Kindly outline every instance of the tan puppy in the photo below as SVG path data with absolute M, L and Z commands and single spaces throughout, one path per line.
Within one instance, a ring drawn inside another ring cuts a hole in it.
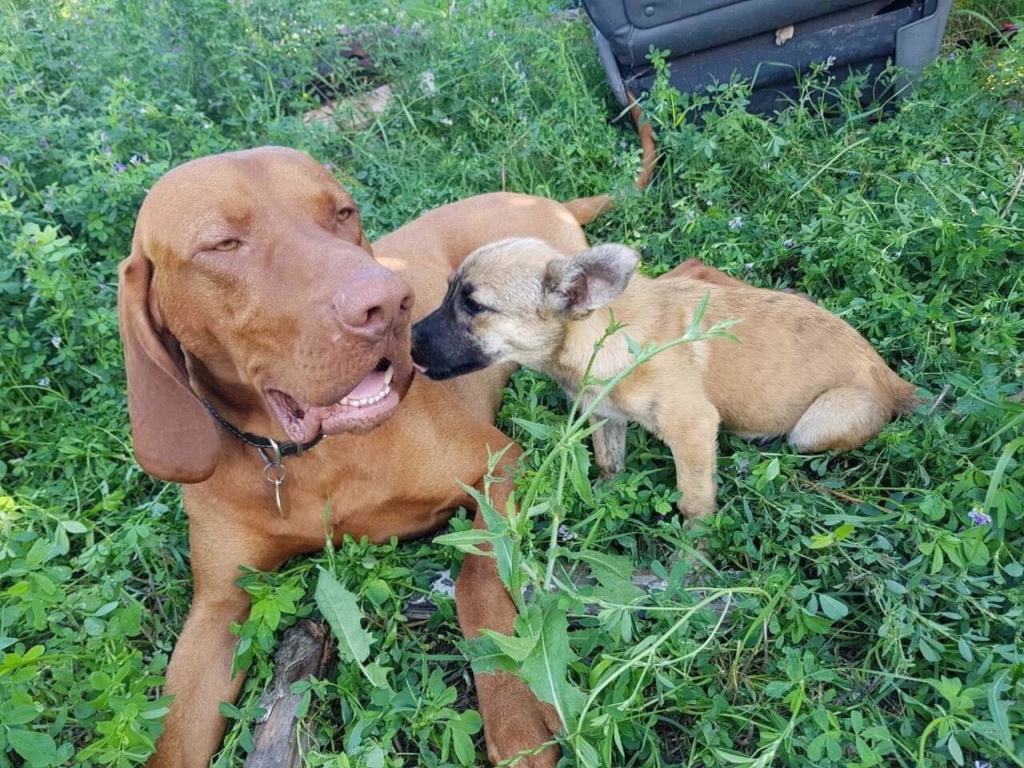
M 640 256 L 623 245 L 599 245 L 569 258 L 538 239 L 509 239 L 482 247 L 469 256 L 451 278 L 444 304 L 414 327 L 413 360 L 433 378 L 444 379 L 510 360 L 546 373 L 575 396 L 596 343 L 614 319 L 628 327 L 609 338 L 593 362 L 592 376 L 607 381 L 632 362 L 627 335 L 640 345 L 661 344 L 685 335 L 700 299 L 711 294 L 702 327 L 730 318 L 742 321 L 730 330 L 740 341 L 718 338 L 677 346 L 654 357 L 616 387 L 594 414 L 608 422 L 595 435 L 595 458 L 604 475 L 622 471 L 626 422 L 635 421 L 668 443 L 676 463 L 681 512 L 694 519 L 715 511 L 716 434 L 720 424 L 746 437 L 785 436 L 800 451 L 848 450 L 873 438 L 889 420 L 916 407 L 915 387 L 889 370 L 881 358 L 851 326 L 801 296 L 751 287 L 700 263 L 689 262 L 657 281 L 634 274 Z

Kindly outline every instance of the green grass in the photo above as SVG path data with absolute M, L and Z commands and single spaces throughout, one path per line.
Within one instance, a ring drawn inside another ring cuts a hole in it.
M 112 3 L 0 2 L 0 518 L 0 765 L 132 765 L 145 762 L 166 707 L 158 688 L 190 595 L 186 530 L 178 489 L 147 479 L 131 459 L 115 309 L 115 266 L 128 249 L 136 211 L 146 188 L 168 168 L 198 155 L 270 142 L 303 148 L 331 165 L 359 202 L 374 237 L 450 199 L 503 188 L 565 198 L 614 191 L 621 203 L 589 228 L 592 238 L 636 246 L 654 275 L 694 255 L 759 286 L 797 287 L 858 328 L 901 375 L 917 384 L 936 403 L 896 422 L 865 447 L 845 455 L 801 456 L 776 443 L 759 448 L 724 433 L 719 445 L 720 512 L 704 531 L 687 531 L 673 513 L 674 475 L 667 448 L 638 429 L 629 434 L 628 474 L 588 492 L 586 451 L 566 422 L 569 406 L 554 384 L 528 371 L 515 375 L 505 399 L 501 425 L 529 450 L 521 497 L 533 517 L 516 519 L 506 535 L 529 580 L 551 579 L 559 588 L 531 604 L 520 625 L 562 648 L 566 766 L 919 766 L 1024 764 L 1024 468 L 1024 356 L 1024 197 L 1015 191 L 1024 158 L 1024 49 L 945 49 L 913 95 L 890 117 L 857 107 L 850 87 L 841 89 L 839 110 L 822 115 L 811 97 L 773 122 L 743 113 L 744 88 L 726 85 L 701 130 L 680 119 L 691 104 L 660 90 L 648 106 L 662 153 L 659 176 L 643 194 L 630 190 L 640 160 L 635 138 L 611 100 L 585 23 L 552 17 L 546 4 L 495 2 L 336 5 L 198 0 Z M 480 737 L 466 656 L 449 601 L 425 624 L 403 620 L 401 606 L 462 557 L 455 548 L 426 541 L 393 547 L 347 542 L 334 552 L 295 560 L 279 574 L 245 574 L 255 607 L 237 661 L 251 673 L 216 765 L 242 764 L 276 640 L 298 617 L 314 615 L 318 566 L 328 568 L 357 598 L 373 641 L 369 660 L 390 686 L 375 689 L 358 666 L 342 663 L 308 687 L 311 766 L 448 766 L 472 764 L 466 743 Z M 305 127 L 296 116 L 311 105 L 298 88 L 339 22 L 361 31 L 398 95 L 395 105 L 374 128 L 354 135 Z M 1021 0 L 964 3 L 950 34 L 982 33 L 983 18 L 1023 17 Z M 636 566 L 655 570 L 669 587 L 651 598 L 635 593 L 620 575 Z M 601 580 L 580 589 L 559 576 L 573 562 L 587 563 Z M 700 605 L 707 596 L 730 600 L 727 623 Z M 697 570 L 686 556 L 703 534 L 707 563 Z M 418 85 L 428 69 L 438 86 L 431 96 Z M 549 536 L 553 520 L 575 538 Z M 972 509 L 992 516 L 989 524 L 973 523 Z

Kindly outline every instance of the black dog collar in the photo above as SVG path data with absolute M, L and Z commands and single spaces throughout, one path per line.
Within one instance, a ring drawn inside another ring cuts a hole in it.
M 247 444 L 257 448 L 262 452 L 268 450 L 273 451 L 276 459 L 273 463 L 280 464 L 281 459 L 292 456 L 298 456 L 311 449 L 321 442 L 325 437 L 322 433 L 308 443 L 294 443 L 290 442 L 280 443 L 273 440 L 250 433 L 241 431 L 221 416 L 211 404 L 204 398 L 203 403 L 212 416 L 230 433 Z

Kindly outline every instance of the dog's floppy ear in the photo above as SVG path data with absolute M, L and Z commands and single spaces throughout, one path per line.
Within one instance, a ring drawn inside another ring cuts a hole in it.
M 568 259 L 555 259 L 548 263 L 544 280 L 544 286 L 550 304 L 556 312 L 574 319 L 584 317 L 594 310 L 609 303 L 621 294 L 627 285 L 640 260 L 639 254 L 626 246 L 618 244 L 603 244 L 591 248 Z
M 158 327 L 149 308 L 153 266 L 143 253 L 137 237 L 131 255 L 121 263 L 119 270 L 118 312 L 126 366 L 129 411 L 133 445 L 137 461 L 147 473 L 162 480 L 184 483 L 201 482 L 213 474 L 219 459 L 220 436 L 212 419 L 189 385 L 182 351 L 175 338 L 165 329 Z

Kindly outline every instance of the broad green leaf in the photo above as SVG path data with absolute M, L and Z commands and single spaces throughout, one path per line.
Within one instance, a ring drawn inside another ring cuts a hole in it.
M 851 535 L 856 529 L 854 525 L 847 523 L 838 527 L 834 533 L 836 541 L 842 541 Z
M 998 675 L 988 691 L 988 702 L 991 719 L 999 734 L 1000 740 L 1005 746 L 1010 747 L 1013 741 L 1009 725 L 1008 713 L 1011 702 L 1003 700 L 1002 693 L 1009 688 L 1006 681 L 1009 671 L 1005 670 Z
M 1003 569 L 1006 574 L 1012 578 L 1018 578 L 1024 575 L 1024 566 L 1018 563 L 1010 563 L 1003 566 Z
M 526 659 L 536 645 L 538 640 L 536 636 L 520 636 L 506 635 L 490 629 L 483 629 L 480 633 L 492 640 L 501 651 L 516 661 L 521 662 Z
M 460 551 L 476 555 L 487 556 L 491 554 L 479 549 L 479 545 L 485 543 L 491 543 L 502 535 L 493 532 L 476 529 L 467 530 L 454 532 L 440 535 L 434 538 L 434 543 L 454 547 Z
M 585 768 L 603 768 L 604 764 L 596 748 L 587 741 L 581 737 L 574 744 L 579 760 Z
M 965 636 L 961 636 L 958 640 L 958 649 L 962 657 L 968 662 L 973 662 L 973 653 L 970 645 Z
M 376 687 L 382 689 L 386 689 L 390 687 L 388 683 L 388 668 L 382 667 L 378 663 L 374 662 L 365 667 L 365 673 L 368 680 Z
M 947 747 L 956 765 L 960 766 L 964 765 L 964 756 L 961 748 L 956 738 L 955 734 L 950 734 L 949 738 L 947 742 Z
M 603 586 L 611 588 L 620 587 L 628 585 L 634 587 L 631 580 L 634 572 L 634 566 L 632 562 L 627 556 L 608 554 L 587 549 L 579 554 L 579 559 L 588 565 L 594 578 Z
M 590 465 L 590 460 L 586 449 L 582 443 L 577 443 L 570 452 L 568 473 L 570 479 L 577 494 L 584 503 L 590 506 L 594 503 L 592 490 L 588 474 Z
M 584 698 L 582 692 L 567 680 L 568 664 L 576 658 L 569 646 L 567 616 L 556 600 L 545 600 L 543 606 L 536 604 L 529 606 L 527 618 L 538 635 L 537 643 L 522 665 L 521 674 L 538 698 L 554 707 L 564 725 L 570 723 L 582 707 Z
M 1019 438 L 1006 445 L 992 473 L 984 502 L 982 506 L 982 511 L 987 511 L 995 506 L 995 496 L 1007 467 L 1016 449 L 1024 445 L 1024 438 Z M 996 524 L 1002 527 L 1005 523 L 1004 514 L 997 515 Z
M 822 611 L 826 616 L 833 620 L 838 620 L 848 615 L 849 609 L 845 602 L 824 594 L 818 595 Z
M 4 710 L 0 710 L 0 722 L 9 727 L 27 724 L 37 719 L 41 713 L 40 708 L 34 705 L 23 705 Z
M 511 421 L 535 438 L 546 441 L 551 439 L 555 428 L 551 426 L 525 420 L 520 418 L 514 417 Z
M 476 756 L 474 742 L 470 735 L 462 731 L 453 728 L 451 731 L 452 742 L 456 756 L 462 766 L 472 766 L 476 765 Z
M 26 765 L 32 768 L 36 766 L 48 766 L 57 761 L 57 751 L 55 742 L 48 734 L 24 729 L 18 728 L 8 731 L 8 742 L 17 754 L 24 758 Z
M 745 766 L 750 766 L 753 762 L 752 758 L 748 756 L 718 748 L 714 748 L 713 751 L 717 759 L 723 763 L 732 765 Z
M 486 674 L 500 671 L 512 673 L 518 673 L 518 668 L 515 662 L 499 648 L 492 638 L 485 635 L 482 635 L 459 644 L 463 651 L 469 659 L 474 673 L 479 674 Z
M 472 487 L 463 485 L 463 487 L 476 501 L 488 533 L 492 534 L 491 543 L 496 560 L 499 576 L 510 593 L 519 590 L 519 585 L 513 578 L 517 568 L 517 560 L 512 541 L 507 534 L 509 529 L 507 518 L 497 512 L 490 500 L 476 489 Z
M 361 612 L 353 594 L 343 587 L 333 575 L 321 568 L 315 592 L 316 603 L 337 638 L 339 653 L 343 660 L 362 663 L 369 656 L 372 637 L 361 627 Z
M 813 534 L 810 538 L 809 548 L 813 550 L 826 548 L 834 544 L 836 540 L 834 534 Z
M 893 593 L 899 595 L 904 595 L 908 593 L 907 587 L 894 580 L 887 579 L 883 582 L 887 589 Z

